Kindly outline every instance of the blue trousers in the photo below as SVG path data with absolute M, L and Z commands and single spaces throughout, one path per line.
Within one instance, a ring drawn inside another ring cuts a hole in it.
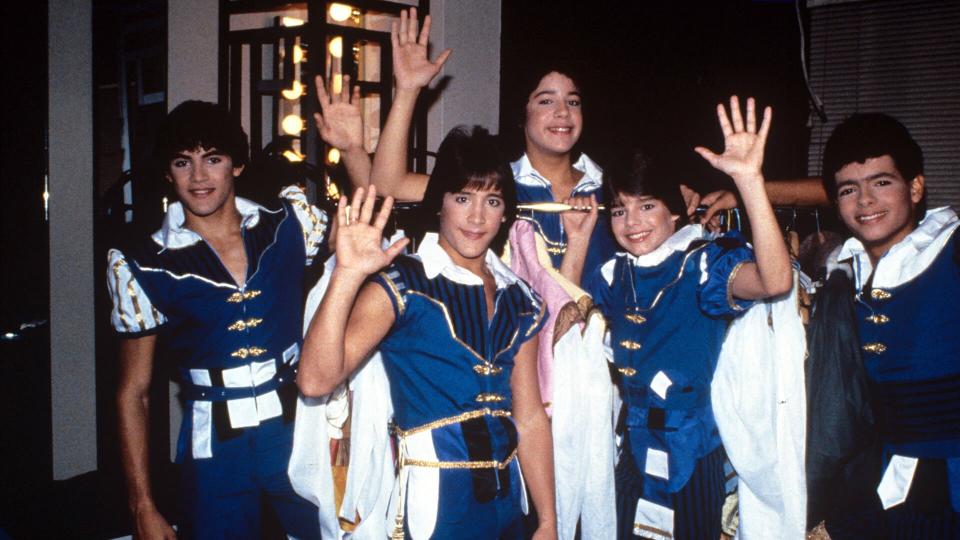
M 678 492 L 671 495 L 671 500 L 674 512 L 674 538 L 678 540 L 713 540 L 719 538 L 721 531 L 721 517 L 725 494 L 724 469 L 724 449 L 720 447 L 698 460 L 690 479 Z M 637 468 L 635 460 L 629 455 L 626 448 L 615 471 L 618 540 L 626 540 L 638 538 L 633 533 L 633 524 L 638 500 L 643 492 L 643 475 Z
M 182 539 L 260 539 L 262 499 L 267 500 L 287 534 L 300 540 L 320 539 L 318 508 L 294 492 L 287 473 L 293 438 L 293 422 L 285 423 L 281 416 L 263 423 L 257 427 L 241 430 L 238 435 L 226 440 L 218 440 L 215 434 L 212 438 L 212 459 L 194 459 L 188 454 L 181 460 L 181 520 L 178 537 Z
M 519 473 L 519 464 L 515 459 L 509 466 L 509 486 L 498 485 L 494 498 L 486 502 L 478 502 L 474 494 L 474 484 L 471 471 L 464 469 L 444 469 L 440 471 L 438 511 L 436 526 L 430 539 L 443 540 L 447 539 L 468 540 L 520 540 L 524 538 L 523 514 L 521 508 L 521 499 L 524 495 Z M 431 504 L 434 502 L 418 500 L 416 492 L 409 492 L 407 499 L 408 506 L 420 503 Z M 406 530 L 407 538 L 412 538 L 410 531 Z

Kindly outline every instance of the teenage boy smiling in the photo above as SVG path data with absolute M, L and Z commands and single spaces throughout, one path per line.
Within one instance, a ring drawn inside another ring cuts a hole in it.
M 922 151 L 904 126 L 891 117 L 881 114 L 857 114 L 842 122 L 833 132 L 824 150 L 823 185 L 853 236 L 842 247 L 838 259 L 849 261 L 854 270 L 857 325 L 865 369 L 876 390 L 884 472 L 877 491 L 885 511 L 870 522 L 892 538 L 956 538 L 960 533 L 960 362 L 960 245 L 956 231 L 960 223 L 955 212 L 948 207 L 926 211 Z M 832 537 L 841 538 L 846 531 L 830 529 Z M 853 537 L 862 537 L 863 530 L 851 531 Z

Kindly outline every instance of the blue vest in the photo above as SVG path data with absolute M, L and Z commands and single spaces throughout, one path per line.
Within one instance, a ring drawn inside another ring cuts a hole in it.
M 923 458 L 960 458 L 960 252 L 960 236 L 955 232 L 927 269 L 913 279 L 896 287 L 883 289 L 867 287 L 857 297 L 857 322 L 867 375 L 876 383 L 879 397 L 881 438 L 886 453 Z M 954 489 L 960 487 L 960 475 L 952 475 Z
M 508 411 L 512 407 L 510 380 L 516 353 L 524 342 L 534 337 L 546 319 L 546 307 L 521 280 L 496 291 L 493 316 L 488 319 L 483 286 L 458 284 L 441 275 L 427 279 L 422 263 L 416 257 L 402 256 L 373 279 L 389 293 L 397 321 L 379 347 L 390 382 L 395 421 L 400 429 L 407 430 L 449 417 L 483 408 Z
M 729 277 L 739 264 L 752 260 L 752 253 L 737 235 L 708 243 L 695 243 L 685 251 L 675 251 L 661 263 L 650 267 L 637 266 L 623 253 L 614 260 L 612 281 L 608 286 L 598 272 L 593 278 L 590 291 L 608 320 L 615 365 L 621 380 L 621 391 L 626 407 L 626 424 L 631 452 L 639 470 L 645 471 L 648 448 L 666 452 L 669 460 L 669 477 L 663 485 L 666 492 L 675 493 L 687 483 L 698 460 L 716 449 L 721 443 L 710 402 L 710 387 L 729 319 L 750 305 L 728 298 Z M 706 256 L 709 279 L 701 284 L 701 261 Z M 652 499 L 667 500 L 663 493 L 658 496 L 648 494 Z
M 208 394 L 217 390 L 196 388 L 187 375 L 190 369 L 209 369 L 214 389 L 224 384 L 216 380 L 219 371 L 273 359 L 277 360 L 278 376 L 283 376 L 281 366 L 291 368 L 297 357 L 301 341 L 304 263 L 306 257 L 303 233 L 289 202 L 282 200 L 282 208 L 275 211 L 260 210 L 259 222 L 252 228 L 241 228 L 248 262 L 246 283 L 237 285 L 212 248 L 204 240 L 181 248 L 161 249 L 151 240 L 126 253 L 131 271 L 152 302 L 169 320 L 160 330 L 168 350 L 180 365 L 186 399 L 225 400 L 262 394 L 265 389 L 231 389 L 220 395 Z M 292 382 L 292 374 L 286 373 L 286 380 L 273 383 Z

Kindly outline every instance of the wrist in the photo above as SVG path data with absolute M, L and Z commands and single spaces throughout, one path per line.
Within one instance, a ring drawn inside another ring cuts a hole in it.
M 359 287 L 366 280 L 369 275 L 368 273 L 362 270 L 344 266 L 338 263 L 335 267 L 331 275 L 331 283 L 335 280 L 343 285 Z
M 398 82 L 396 85 L 396 90 L 394 100 L 407 98 L 408 99 L 416 99 L 422 87 L 414 84 L 402 84 Z

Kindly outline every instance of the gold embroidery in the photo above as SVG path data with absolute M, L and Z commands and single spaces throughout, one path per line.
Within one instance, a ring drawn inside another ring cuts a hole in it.
M 120 277 L 120 268 L 127 263 L 124 259 L 119 259 L 114 264 L 112 268 L 115 278 L 115 289 L 119 296 L 121 288 Z M 132 330 L 132 327 L 123 311 L 120 300 L 118 300 L 117 310 L 121 320 L 124 324 L 124 328 L 128 331 Z
M 877 325 L 885 324 L 885 323 L 889 322 L 889 318 L 885 315 L 881 314 L 876 314 L 866 317 L 867 321 Z
M 733 282 L 741 268 L 750 261 L 742 261 L 736 265 L 735 265 L 728 278 L 726 290 L 726 294 L 728 305 L 735 311 L 742 311 L 745 309 L 735 303 L 733 296 Z
M 885 300 L 891 298 L 892 294 L 884 290 L 880 289 L 871 289 L 871 298 L 878 300 Z
M 249 300 L 257 297 L 262 294 L 262 291 L 258 290 L 248 290 L 250 291 L 245 291 L 243 294 L 243 299 L 245 300 Z
M 475 461 L 430 461 L 407 458 L 403 459 L 403 466 L 412 466 L 445 469 L 482 469 L 493 468 L 501 470 L 506 468 L 517 457 L 517 451 L 515 448 L 508 457 L 502 461 L 495 460 Z
M 127 284 L 127 291 L 135 311 L 135 319 L 139 326 L 141 331 L 146 330 L 146 326 L 143 317 L 134 285 L 134 279 L 132 275 Z
M 484 365 L 477 365 L 473 366 L 473 369 L 477 374 L 487 376 L 498 375 L 502 372 L 502 368 L 491 364 Z
M 636 369 L 629 367 L 621 367 L 616 369 L 616 370 L 624 376 L 629 377 L 633 376 L 637 373 Z
M 631 350 L 639 350 L 642 346 L 641 344 L 630 340 L 624 340 L 620 342 L 620 346 L 626 349 Z
M 264 320 L 259 318 L 251 318 L 245 321 L 243 320 L 238 320 L 232 324 L 226 329 L 229 331 L 243 331 L 249 328 L 254 328 L 260 324 Z
M 449 425 L 484 416 L 503 417 L 507 417 L 511 416 L 510 411 L 502 410 L 494 410 L 486 407 L 481 409 L 470 411 L 453 416 L 439 419 L 434 421 L 405 431 L 397 429 L 396 432 L 399 437 L 407 437 L 424 431 L 428 431 Z
M 862 349 L 867 352 L 875 354 L 880 354 L 886 351 L 887 348 L 885 344 L 877 342 L 869 343 L 862 346 Z
M 641 315 L 637 314 L 628 314 L 624 316 L 626 320 L 635 324 L 642 324 L 648 320 Z
M 238 303 L 255 298 L 263 292 L 259 290 L 251 290 L 243 292 L 235 292 L 228 297 L 226 301 L 229 303 Z
M 262 348 L 256 347 L 251 347 L 249 348 L 241 348 L 231 353 L 231 356 L 238 358 L 245 359 L 249 356 L 250 357 L 257 357 L 268 351 Z
M 475 400 L 478 402 L 483 403 L 500 402 L 506 400 L 503 396 L 493 393 L 481 393 L 476 396 Z
M 238 303 L 243 301 L 243 294 L 239 292 L 235 292 L 228 297 L 226 301 L 229 303 Z

